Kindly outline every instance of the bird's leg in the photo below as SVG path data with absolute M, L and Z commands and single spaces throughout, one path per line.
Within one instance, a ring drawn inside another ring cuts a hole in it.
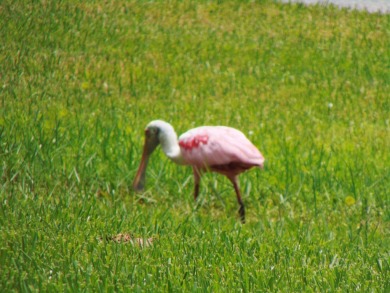
M 232 176 L 234 177 L 229 177 L 229 178 L 233 185 L 236 193 L 238 202 L 240 206 L 239 210 L 240 218 L 242 223 L 245 223 L 245 209 L 244 204 L 241 197 L 241 193 L 239 188 L 237 180 L 237 176 Z
M 200 175 L 201 177 L 200 171 L 196 168 L 194 166 L 193 170 L 194 176 L 194 200 L 197 200 L 199 193 Z

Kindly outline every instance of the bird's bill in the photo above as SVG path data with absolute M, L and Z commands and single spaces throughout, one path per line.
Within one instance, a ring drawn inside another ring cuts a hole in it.
M 150 131 L 147 128 L 145 131 L 145 140 L 141 161 L 139 167 L 134 180 L 133 182 L 133 186 L 134 190 L 139 191 L 143 190 L 144 188 L 145 182 L 145 178 L 146 170 L 149 159 L 149 158 L 152 153 L 156 148 L 159 143 L 159 142 L 156 136 L 151 135 Z
M 139 167 L 134 180 L 133 183 L 133 189 L 137 191 L 140 191 L 144 189 L 145 182 L 145 178 L 146 170 L 150 154 L 149 155 L 148 150 L 146 144 L 145 144 L 141 160 Z

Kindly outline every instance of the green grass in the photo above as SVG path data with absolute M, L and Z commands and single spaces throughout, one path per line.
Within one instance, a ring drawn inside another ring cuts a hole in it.
M 5 1 L 0 4 L 0 189 L 0 291 L 141 291 L 352 292 L 388 292 L 390 288 L 390 205 L 390 73 L 390 16 L 328 7 L 278 4 L 271 1 L 163 1 Z M 137 195 L 130 188 L 141 156 L 144 126 L 151 120 L 159 118 L 171 122 L 179 134 L 195 126 L 219 124 L 235 127 L 245 132 L 266 158 L 265 170 L 253 170 L 241 176 L 240 181 L 247 210 L 247 224 L 240 225 L 234 190 L 223 176 L 209 174 L 203 177 L 199 203 L 193 203 L 192 169 L 177 166 L 166 159 L 161 151 L 154 153 L 148 170 L 147 191 Z M 137 237 L 155 237 L 153 246 L 141 249 L 132 245 L 98 241 L 99 237 L 131 232 Z

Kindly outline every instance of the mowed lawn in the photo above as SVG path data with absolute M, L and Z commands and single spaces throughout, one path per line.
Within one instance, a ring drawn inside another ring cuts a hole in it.
M 109 292 L 114 291 L 189 292 L 389 292 L 390 288 L 390 95 L 390 16 L 321 6 L 283 5 L 270 0 L 255 1 L 18 1 L 4 0 L 0 5 L 0 292 Z M 265 169 L 253 169 L 239 177 L 247 212 L 247 224 L 240 224 L 234 190 L 227 179 L 217 174 L 206 174 L 202 179 L 199 200 L 194 203 L 192 169 L 172 164 L 159 149 L 150 159 L 145 192 L 135 193 L 131 186 L 141 157 L 144 127 L 153 119 L 163 119 L 171 123 L 179 134 L 199 125 L 225 125 L 241 129 L 266 157 Z M 117 234 L 130 235 L 134 241 L 124 241 Z

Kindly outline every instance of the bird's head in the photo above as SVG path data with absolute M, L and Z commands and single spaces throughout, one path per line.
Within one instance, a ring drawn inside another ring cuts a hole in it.
M 145 183 L 145 175 L 148 162 L 150 156 L 156 148 L 160 143 L 164 146 L 167 134 L 172 131 L 174 132 L 173 127 L 168 123 L 164 121 L 160 120 L 154 120 L 147 125 L 145 129 L 145 139 L 141 161 L 133 183 L 133 188 L 138 191 L 143 190 Z
M 144 150 L 144 154 L 149 156 L 156 148 L 159 144 L 160 143 L 159 138 L 159 136 L 160 130 L 158 126 L 152 125 L 149 124 L 145 129 L 144 133 L 145 135 Z

